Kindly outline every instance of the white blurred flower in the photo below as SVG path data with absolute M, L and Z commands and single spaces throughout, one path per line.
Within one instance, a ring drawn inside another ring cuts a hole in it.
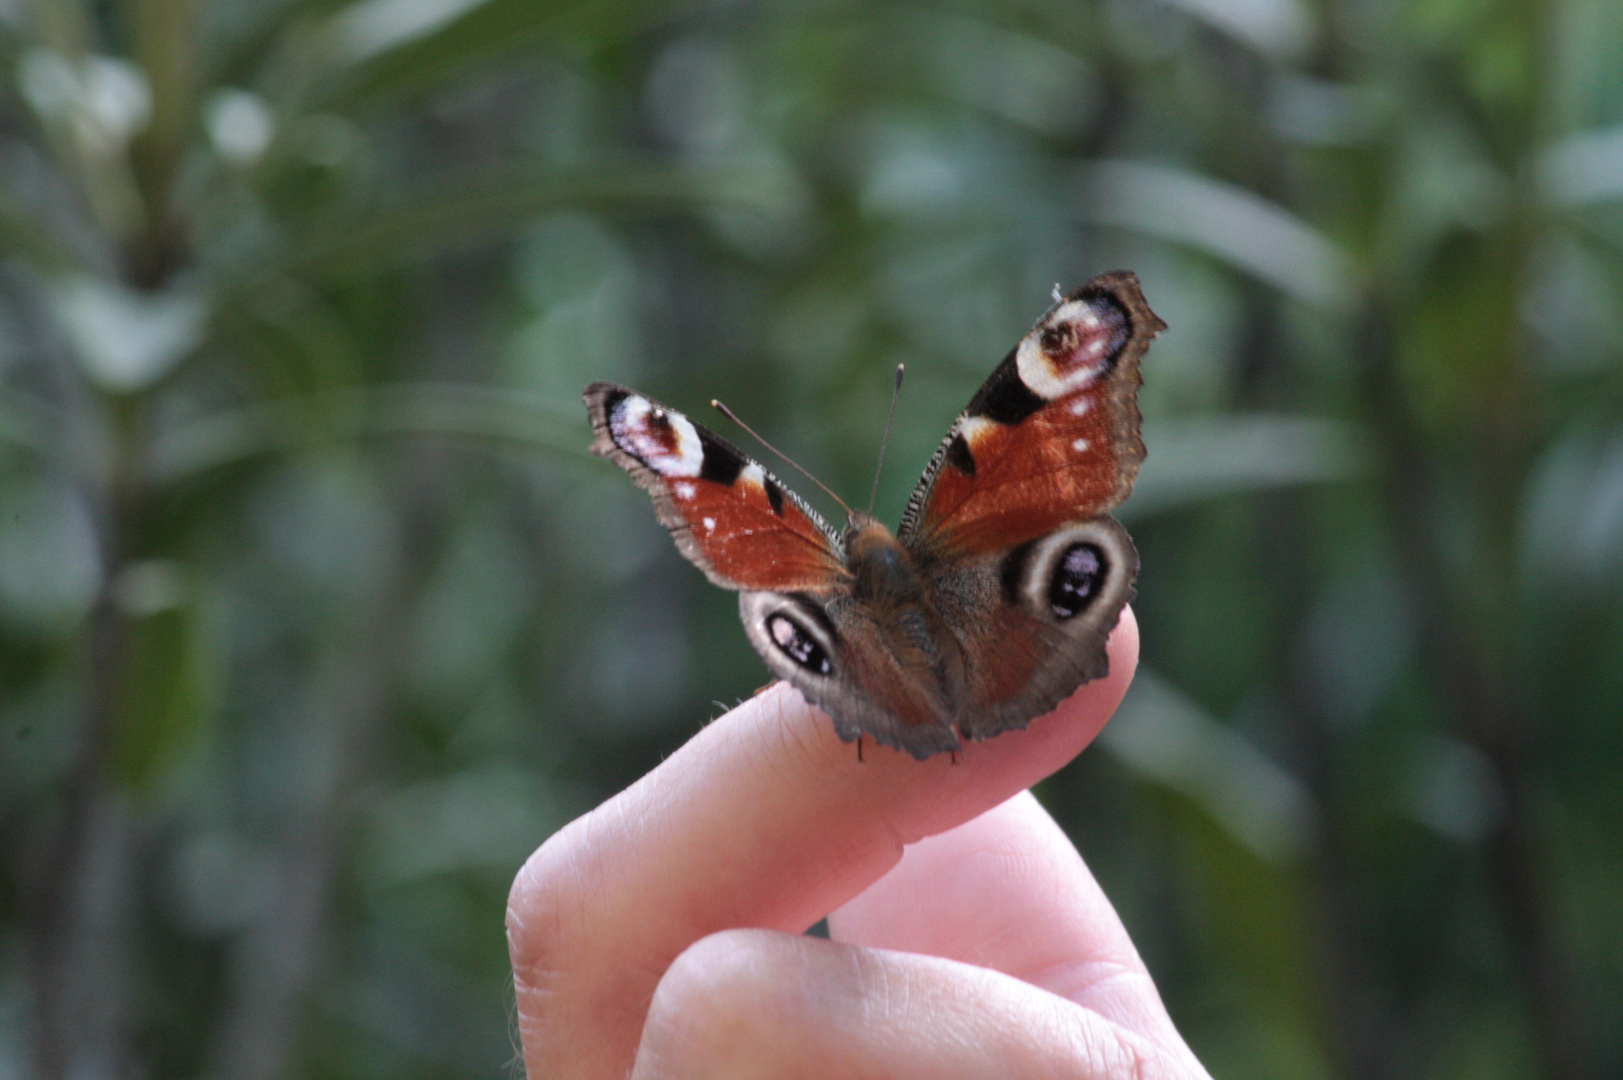
M 275 133 L 275 119 L 270 109 L 259 96 L 239 89 L 224 89 L 212 96 L 204 109 L 204 124 L 212 145 L 221 158 L 234 165 L 247 166 L 254 164 L 269 146 Z
M 42 118 L 69 124 L 86 146 L 103 151 L 120 147 L 143 130 L 151 118 L 152 98 L 149 84 L 140 68 L 122 59 L 92 55 L 75 61 L 49 49 L 32 49 L 23 56 L 18 69 L 18 85 L 23 96 Z
M 208 311 L 205 302 L 193 292 L 179 287 L 155 294 L 139 293 L 112 281 L 81 275 L 68 278 L 57 287 L 56 303 L 57 316 L 87 374 L 105 390 L 126 393 L 144 389 L 167 373 L 199 343 Z

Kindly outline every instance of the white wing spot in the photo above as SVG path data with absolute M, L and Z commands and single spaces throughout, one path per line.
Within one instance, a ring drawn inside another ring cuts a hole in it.
M 714 530 L 716 523 L 714 518 L 708 517 L 702 518 L 702 523 L 706 531 L 710 532 Z
M 1082 416 L 1089 412 L 1091 408 L 1091 401 L 1086 398 L 1080 398 L 1070 405 L 1070 412 L 1076 416 Z
M 673 490 L 678 497 L 684 500 L 692 500 L 695 496 L 697 492 L 696 486 L 692 482 L 681 481 L 673 484 Z
M 1089 448 L 1090 442 L 1085 438 L 1078 438 L 1072 442 L 1072 448 L 1076 451 L 1081 452 L 1085 451 Z
M 995 422 L 983 416 L 970 416 L 962 419 L 958 426 L 957 432 L 973 450 L 988 432 L 997 426 Z

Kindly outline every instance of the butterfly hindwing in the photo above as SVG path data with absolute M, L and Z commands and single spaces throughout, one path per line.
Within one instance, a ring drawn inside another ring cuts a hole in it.
M 715 583 L 727 589 L 825 589 L 845 576 L 838 540 L 821 518 L 796 495 L 730 443 L 684 415 L 630 389 L 607 382 L 595 382 L 583 392 L 594 430 L 593 452 L 615 461 L 652 495 L 659 518 L 670 531 L 679 549 Z
M 1061 527 L 1036 540 L 939 569 L 933 580 L 938 609 L 966 655 L 973 657 L 955 724 L 966 739 L 983 739 L 1007 730 L 1022 728 L 1069 696 L 1080 685 L 1108 674 L 1107 639 L 1132 595 L 1139 559 L 1125 529 L 1107 514 Z
M 829 714 L 840 737 L 849 742 L 865 734 L 881 744 L 903 750 L 920 759 L 960 747 L 955 728 L 956 703 L 948 688 L 963 681 L 956 672 L 940 678 L 942 667 L 962 668 L 958 654 L 943 656 L 940 648 L 953 649 L 951 633 L 899 635 L 896 627 L 879 618 L 846 588 L 820 593 L 744 592 L 740 598 L 740 614 L 749 638 L 774 674 L 794 685 L 805 698 Z
M 840 735 L 849 741 L 863 734 L 920 758 L 960 748 L 959 737 L 980 739 L 1020 727 L 1051 709 L 1082 683 L 1107 674 L 1106 641 L 1131 593 L 1138 563 L 1130 538 L 1116 520 L 1102 514 L 1013 549 L 921 568 L 931 580 L 933 603 L 892 618 L 843 588 L 820 593 L 744 592 L 740 600 L 741 617 L 751 641 L 773 671 L 830 714 Z

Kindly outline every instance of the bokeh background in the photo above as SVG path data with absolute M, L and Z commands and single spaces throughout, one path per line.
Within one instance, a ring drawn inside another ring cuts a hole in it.
M 1118 904 L 1184 1032 L 1217 1078 L 1623 1077 L 1623 6 L 1606 0 L 714 0 L 7 0 L 0 21 L 0 1078 L 491 1077 L 515 1071 L 502 914 L 512 873 L 549 832 L 628 784 L 765 677 L 725 595 L 679 559 L 640 492 L 613 465 L 591 458 L 579 389 L 597 377 L 628 381 L 698 416 L 719 395 L 838 490 L 864 497 L 897 361 L 909 369 L 878 507 L 891 520 L 952 416 L 1060 285 L 1131 267 L 1169 327 L 1145 362 L 1146 468 L 1124 515 L 1140 545 L 1144 664 L 1131 697 L 1098 745 L 1040 789 Z

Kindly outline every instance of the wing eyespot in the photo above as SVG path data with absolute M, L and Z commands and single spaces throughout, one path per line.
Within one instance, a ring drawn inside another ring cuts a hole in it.
M 832 662 L 827 652 L 801 624 L 781 612 L 776 612 L 768 616 L 766 623 L 768 637 L 779 652 L 795 664 L 811 673 L 826 676 L 832 674 Z
M 1000 584 L 1005 602 L 1014 605 L 1020 603 L 1027 575 L 1027 568 L 1036 540 L 1015 546 L 1004 556 L 1000 570 Z
M 999 570 L 1004 599 L 1053 624 L 1064 624 L 1075 620 L 1096 618 L 1100 612 L 1125 600 L 1137 571 L 1137 556 L 1125 531 L 1113 518 L 1103 516 L 1065 526 L 1039 539 L 1009 550 Z
M 752 644 L 777 675 L 805 688 L 809 685 L 830 685 L 836 677 L 839 636 L 824 608 L 823 600 L 806 592 L 746 592 L 740 596 L 740 612 Z
M 1074 333 L 1068 323 L 1057 326 L 1050 326 L 1043 329 L 1040 334 L 1041 344 L 1044 351 L 1051 355 L 1058 354 L 1069 350 L 1074 344 Z
M 1048 583 L 1047 596 L 1050 609 L 1056 617 L 1063 621 L 1074 618 L 1092 604 L 1099 594 L 1101 585 L 1110 573 L 1109 559 L 1103 549 L 1092 543 L 1078 542 L 1068 546 L 1055 564 Z

